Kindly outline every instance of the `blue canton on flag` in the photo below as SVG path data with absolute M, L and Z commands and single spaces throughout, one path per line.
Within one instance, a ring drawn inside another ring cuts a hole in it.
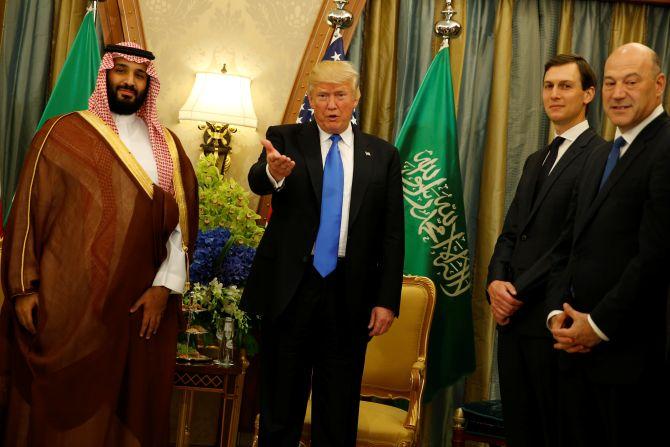
M 341 61 L 346 59 L 342 35 L 340 29 L 336 28 L 330 43 L 326 51 L 322 60 Z M 303 102 L 295 123 L 306 123 L 311 121 L 313 116 L 313 112 L 306 93 L 305 94 Z M 357 110 L 354 110 L 351 120 L 352 124 L 357 124 Z

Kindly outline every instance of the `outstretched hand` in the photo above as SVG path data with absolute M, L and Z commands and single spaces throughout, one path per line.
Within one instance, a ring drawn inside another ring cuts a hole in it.
M 262 139 L 261 142 L 264 148 L 266 155 L 266 160 L 270 174 L 278 182 L 290 175 L 296 163 L 290 158 L 278 152 L 270 141 L 266 139 Z

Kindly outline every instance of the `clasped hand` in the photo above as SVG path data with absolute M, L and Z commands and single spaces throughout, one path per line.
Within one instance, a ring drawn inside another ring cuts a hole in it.
M 596 334 L 588 320 L 588 314 L 576 311 L 567 303 L 563 303 L 563 312 L 552 317 L 550 321 L 550 326 L 552 334 L 556 342 L 553 348 L 571 353 L 586 353 L 590 352 L 592 348 L 602 341 L 600 337 Z
M 502 326 L 508 324 L 511 316 L 520 308 L 523 303 L 515 298 L 517 293 L 515 288 L 512 283 L 498 280 L 494 280 L 489 285 L 487 289 L 489 294 L 492 314 L 497 323 Z

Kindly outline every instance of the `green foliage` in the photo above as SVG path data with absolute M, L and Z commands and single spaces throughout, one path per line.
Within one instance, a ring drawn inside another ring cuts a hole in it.
M 238 244 L 257 247 L 264 230 L 255 223 L 261 217 L 249 207 L 249 193 L 232 178 L 224 178 L 216 166 L 216 154 L 202 155 L 196 167 L 196 173 L 199 185 L 199 229 L 204 231 L 218 227 L 228 228 L 231 232 L 231 239 Z

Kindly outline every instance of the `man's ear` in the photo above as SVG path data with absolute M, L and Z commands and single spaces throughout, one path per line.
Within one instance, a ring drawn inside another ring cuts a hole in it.
M 584 91 L 585 93 L 584 103 L 585 105 L 590 103 L 594 100 L 595 96 L 595 88 L 593 85 Z

